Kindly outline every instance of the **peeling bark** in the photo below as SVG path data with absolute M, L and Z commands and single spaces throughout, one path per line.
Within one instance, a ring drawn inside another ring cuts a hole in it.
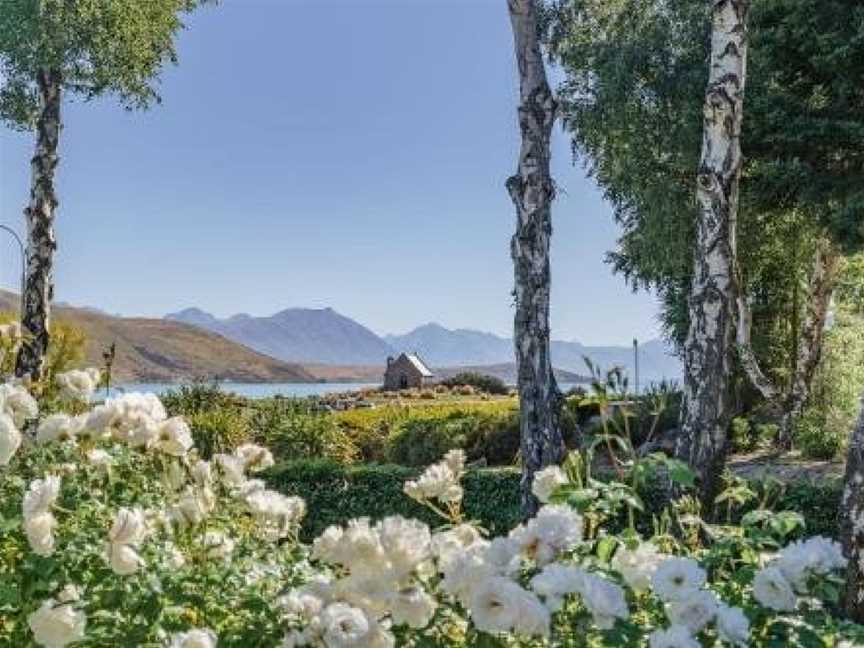
M 536 511 L 539 504 L 530 491 L 535 472 L 562 459 L 565 450 L 559 423 L 562 398 L 552 371 L 549 326 L 551 206 L 556 191 L 550 174 L 551 136 L 557 106 L 547 81 L 540 45 L 535 4 L 534 0 L 508 0 L 520 81 L 519 125 L 522 137 L 517 172 L 507 180 L 506 186 L 516 210 L 516 231 L 511 242 L 511 255 L 514 263 L 516 311 L 514 321 L 514 339 L 520 401 L 520 417 L 522 468 L 522 510 L 527 517 Z
M 56 70 L 41 70 L 37 76 L 41 102 L 40 114 L 36 126 L 37 138 L 34 156 L 31 161 L 31 191 L 29 204 L 25 211 L 28 231 L 26 269 L 21 321 L 24 337 L 16 362 L 16 376 L 28 376 L 35 381 L 40 378 L 49 341 L 50 308 L 53 297 L 53 260 L 56 244 L 53 223 L 58 202 L 55 191 L 54 176 L 58 160 L 57 150 L 61 128 L 61 73 Z
M 856 623 L 864 623 L 864 408 L 863 406 L 856 426 L 850 439 L 847 454 L 844 488 L 839 512 L 841 537 L 844 553 L 848 560 L 846 591 L 843 602 L 847 615 Z
M 710 71 L 704 106 L 702 148 L 697 180 L 697 198 L 698 208 L 693 275 L 689 299 L 690 323 L 684 347 L 685 370 L 681 433 L 676 452 L 688 461 L 700 478 L 700 495 L 707 509 L 712 507 L 727 449 L 727 428 L 730 416 L 730 398 L 729 378 L 732 372 L 732 356 L 735 300 L 734 279 L 734 261 L 736 257 L 736 224 L 741 163 L 740 138 L 746 70 L 747 41 L 746 17 L 749 6 L 748 0 L 712 0 L 712 27 Z

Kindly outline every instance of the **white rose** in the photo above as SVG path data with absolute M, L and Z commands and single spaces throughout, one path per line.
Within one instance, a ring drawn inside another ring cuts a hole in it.
M 32 550 L 38 555 L 46 557 L 53 554 L 55 547 L 55 539 L 53 533 L 57 523 L 55 518 L 52 513 L 47 511 L 34 514 L 24 519 L 24 530 Z
M 196 629 L 183 633 L 178 633 L 172 636 L 170 646 L 170 648 L 215 648 L 217 645 L 217 635 L 211 630 L 207 628 Z
M 192 436 L 189 426 L 182 417 L 173 417 L 160 424 L 158 432 L 158 439 L 155 444 L 157 449 L 169 455 L 180 457 L 185 455 L 195 445 Z
M 13 420 L 8 414 L 0 413 L 0 466 L 4 466 L 8 465 L 20 446 L 22 439 L 21 433 L 16 427 Z
M 83 639 L 86 622 L 86 616 L 82 611 L 74 609 L 71 604 L 58 604 L 52 599 L 48 599 L 34 612 L 28 617 L 28 623 L 36 643 L 47 648 L 62 648 L 69 644 Z
M 112 569 L 117 575 L 124 576 L 135 574 L 145 564 L 143 560 L 131 545 L 115 543 L 108 543 L 107 552 L 109 563 Z
M 109 532 L 109 538 L 111 542 L 119 544 L 130 544 L 135 545 L 142 542 L 147 533 L 147 527 L 144 514 L 141 509 L 137 508 L 133 509 L 121 508 L 116 512 L 113 524 Z
M 532 492 L 539 501 L 543 503 L 548 503 L 551 496 L 558 487 L 568 484 L 569 480 L 566 474 L 558 465 L 548 467 L 535 473 L 532 485 Z

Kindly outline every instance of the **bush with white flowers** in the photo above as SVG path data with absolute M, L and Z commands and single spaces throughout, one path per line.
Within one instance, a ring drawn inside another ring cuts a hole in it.
M 275 462 L 268 449 L 249 443 L 206 461 L 198 456 L 189 427 L 182 418 L 169 418 L 157 397 L 131 393 L 73 414 L 58 412 L 40 418 L 36 402 L 22 386 L 0 385 L 0 646 L 159 646 L 177 648 L 240 646 L 371 648 L 398 646 L 636 646 L 659 648 L 710 646 L 864 646 L 863 628 L 843 622 L 836 608 L 846 562 L 837 543 L 820 537 L 789 543 L 790 517 L 761 510 L 738 525 L 710 526 L 688 511 L 677 517 L 674 509 L 655 521 L 653 537 L 641 537 L 633 524 L 620 535 L 605 534 L 586 504 L 593 483 L 577 484 L 571 463 L 536 474 L 533 491 L 542 504 L 537 514 L 504 536 L 492 538 L 461 511 L 464 454 L 453 450 L 404 487 L 405 494 L 441 516 L 439 529 L 399 516 L 355 519 L 327 529 L 307 548 L 296 540 L 305 509 L 303 500 L 267 489 L 259 474 Z M 80 404 L 92 394 L 86 372 L 68 378 L 63 396 Z

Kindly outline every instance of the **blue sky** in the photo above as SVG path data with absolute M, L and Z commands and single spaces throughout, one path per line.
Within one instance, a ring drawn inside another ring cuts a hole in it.
M 381 333 L 400 332 L 429 321 L 508 334 L 512 325 L 510 239 L 515 216 L 503 186 L 514 167 L 519 138 L 515 120 L 516 83 L 506 0 L 227 0 L 192 17 L 178 44 L 180 64 L 162 74 L 163 104 L 146 113 L 128 113 L 109 100 L 66 105 L 59 172 L 57 297 L 121 314 L 158 316 L 193 304 L 220 315 L 242 312 L 265 315 L 289 306 L 332 307 Z M 634 335 L 644 339 L 657 335 L 656 306 L 652 296 L 632 293 L 602 260 L 617 236 L 610 210 L 580 166 L 572 166 L 566 135 L 556 132 L 554 174 L 563 192 L 554 209 L 553 337 L 591 343 L 628 343 Z M 27 200 L 32 136 L 0 129 L 0 221 L 23 231 L 22 209 Z M 17 251 L 0 238 L 0 284 L 16 288 Z

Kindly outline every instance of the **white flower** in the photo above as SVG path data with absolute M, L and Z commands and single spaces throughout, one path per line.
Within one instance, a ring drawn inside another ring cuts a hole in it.
M 703 586 L 706 580 L 706 572 L 695 560 L 688 558 L 675 557 L 667 559 L 660 563 L 652 577 L 652 586 L 655 593 L 660 599 L 666 602 L 678 601 L 684 599 Z
M 201 486 L 210 486 L 213 482 L 213 471 L 210 463 L 199 459 L 192 467 L 190 472 L 195 483 Z
M 22 437 L 20 432 L 15 425 L 11 417 L 5 413 L 0 413 L 0 466 L 7 466 L 21 445 Z
M 137 508 L 133 509 L 121 508 L 116 512 L 113 524 L 109 532 L 109 540 L 115 543 L 136 545 L 142 542 L 147 533 L 147 527 L 144 514 L 142 510 Z
M 13 419 L 15 426 L 20 429 L 23 427 L 27 420 L 35 418 L 38 414 L 38 405 L 36 401 L 23 386 L 7 383 L 0 385 L 0 404 L 2 404 L 2 410 Z
M 631 550 L 622 546 L 616 552 L 611 561 L 611 567 L 619 573 L 630 588 L 637 592 L 642 592 L 649 589 L 653 575 L 661 562 L 668 557 L 660 553 L 653 544 L 645 542 L 639 544 L 638 548 Z
M 48 512 L 55 503 L 59 495 L 61 481 L 59 476 L 53 475 L 46 475 L 44 479 L 38 479 L 31 482 L 23 499 L 23 514 L 25 519 L 40 513 Z
M 510 538 L 518 544 L 521 552 L 541 566 L 553 561 L 560 553 L 571 549 L 582 540 L 583 522 L 581 516 L 569 506 L 557 505 L 546 505 L 540 509 L 536 517 L 511 531 Z
M 442 571 L 450 561 L 469 547 L 477 543 L 486 544 L 479 532 L 474 526 L 467 524 L 461 524 L 447 530 L 436 532 L 432 538 L 432 552 L 438 558 Z
M 53 599 L 46 599 L 39 608 L 28 617 L 28 623 L 36 643 L 47 648 L 62 648 L 71 643 L 82 640 L 84 636 L 86 623 L 86 617 L 83 611 L 74 609 L 70 603 L 59 604 Z
M 718 610 L 718 602 L 716 597 L 712 592 L 705 590 L 696 590 L 681 599 L 671 602 L 667 610 L 667 616 L 672 624 L 686 627 L 692 633 L 697 633 L 713 620 Z
M 111 568 L 115 574 L 122 576 L 126 576 L 134 574 L 145 564 L 143 560 L 131 545 L 118 543 L 107 543 L 107 557 Z
M 171 638 L 170 648 L 216 648 L 217 644 L 217 635 L 207 627 L 202 629 L 195 629 L 182 633 L 176 633 Z
M 782 550 L 773 566 L 778 567 L 786 579 L 798 593 L 807 594 L 807 580 L 813 576 L 825 575 L 834 570 L 845 568 L 847 562 L 842 553 L 842 549 L 839 544 L 821 536 L 815 536 L 803 541 L 793 542 Z
M 551 496 L 558 487 L 568 484 L 569 480 L 565 472 L 558 465 L 553 465 L 535 473 L 532 485 L 532 492 L 539 501 L 543 503 L 548 503 Z
M 552 563 L 545 566 L 542 571 L 531 579 L 530 585 L 534 592 L 540 596 L 549 610 L 554 613 L 561 609 L 565 596 L 582 590 L 585 571 L 578 567 L 556 563 Z
M 376 526 L 376 530 L 379 536 L 381 544 L 393 569 L 402 574 L 410 572 L 431 556 L 431 534 L 428 526 L 416 520 L 410 520 L 400 516 L 391 516 L 383 519 Z
M 686 628 L 674 625 L 665 630 L 661 629 L 656 630 L 649 635 L 649 648 L 701 648 L 700 642 L 692 636 Z
M 57 413 L 48 416 L 39 423 L 37 430 L 36 440 L 40 443 L 46 443 L 56 441 L 65 441 L 74 439 L 77 431 L 81 426 L 81 419 L 76 418 L 63 413 Z
M 246 469 L 250 472 L 258 472 L 274 465 L 274 460 L 272 455 L 268 449 L 255 444 L 244 444 L 235 449 L 234 454 L 242 460 Z
M 442 462 L 431 465 L 423 472 L 417 480 L 406 482 L 403 489 L 406 494 L 413 499 L 420 501 L 435 499 L 447 503 L 454 503 L 462 501 L 463 490 L 459 482 L 461 475 L 460 468 L 464 463 L 464 454 L 448 454 Z
M 94 466 L 104 468 L 108 466 L 112 463 L 112 458 L 110 454 L 104 450 L 97 448 L 89 449 L 86 454 L 87 461 Z
M 624 591 L 620 586 L 605 578 L 586 572 L 581 579 L 579 592 L 582 596 L 584 604 L 591 614 L 596 625 L 602 629 L 610 629 L 614 626 L 616 619 L 627 619 L 629 615 L 629 610 L 627 606 Z
M 68 584 L 60 590 L 57 596 L 58 601 L 62 603 L 68 603 L 78 601 L 81 599 L 83 592 L 81 587 L 73 584 Z
M 191 430 L 185 420 L 181 417 L 172 417 L 159 424 L 155 447 L 162 452 L 173 456 L 182 457 L 194 446 Z
M 176 505 L 171 508 L 169 515 L 171 519 L 182 527 L 193 526 L 200 524 L 209 514 L 213 509 L 214 503 L 212 495 L 207 488 L 197 489 L 190 486 L 185 489 Z
M 778 568 L 769 566 L 756 573 L 753 582 L 753 597 L 764 606 L 777 611 L 793 611 L 797 604 L 797 598 L 792 587 Z
M 411 587 L 394 593 L 388 601 L 393 622 L 398 625 L 405 624 L 412 628 L 418 629 L 425 628 L 433 617 L 437 608 L 437 601 L 420 587 Z
M 101 380 L 101 373 L 98 369 L 93 368 L 85 370 L 73 370 L 57 374 L 55 380 L 60 390 L 60 394 L 61 398 L 86 401 L 89 400 Z
M 511 576 L 515 574 L 519 571 L 521 563 L 520 556 L 520 548 L 519 544 L 509 537 L 496 537 L 491 540 L 486 547 L 484 555 L 485 560 L 498 574 Z
M 31 548 L 38 555 L 46 557 L 53 554 L 55 547 L 55 539 L 53 533 L 57 523 L 56 519 L 51 512 L 44 511 L 35 513 L 24 518 L 24 530 Z
M 458 479 L 463 475 L 466 457 L 463 449 L 452 449 L 444 455 L 443 462 L 450 469 L 454 476 Z
M 450 555 L 446 563 L 439 562 L 439 568 L 444 575 L 440 586 L 443 591 L 459 599 L 463 605 L 467 605 L 479 585 L 491 578 L 498 575 L 494 567 L 485 560 L 485 543 L 478 542 L 468 548 Z
M 242 458 L 234 455 L 222 454 L 216 454 L 213 457 L 221 471 L 223 479 L 226 485 L 236 487 L 242 486 L 246 479 L 245 472 L 245 463 Z
M 749 644 L 750 624 L 748 619 L 742 610 L 737 607 L 731 607 L 721 603 L 718 609 L 716 617 L 716 625 L 718 634 L 722 640 L 734 646 L 741 648 L 746 648 Z
M 535 636 L 545 636 L 549 633 L 550 617 L 549 612 L 532 592 L 525 590 L 512 580 L 496 576 L 485 580 L 476 587 L 470 599 L 469 606 L 471 618 L 476 628 L 482 631 L 492 633 L 513 632 L 520 635 Z
M 246 498 L 247 505 L 261 527 L 266 539 L 273 541 L 286 537 L 297 527 L 305 514 L 305 502 L 301 498 L 286 496 L 271 490 L 255 491 Z
M 208 531 L 202 538 L 202 545 L 207 548 L 207 557 L 217 559 L 228 559 L 233 551 L 236 543 L 228 536 L 222 532 L 212 531 Z
M 321 619 L 325 643 L 328 647 L 337 648 L 360 647 L 365 645 L 372 626 L 365 613 L 361 610 L 344 603 L 337 602 L 327 606 L 322 612 Z

